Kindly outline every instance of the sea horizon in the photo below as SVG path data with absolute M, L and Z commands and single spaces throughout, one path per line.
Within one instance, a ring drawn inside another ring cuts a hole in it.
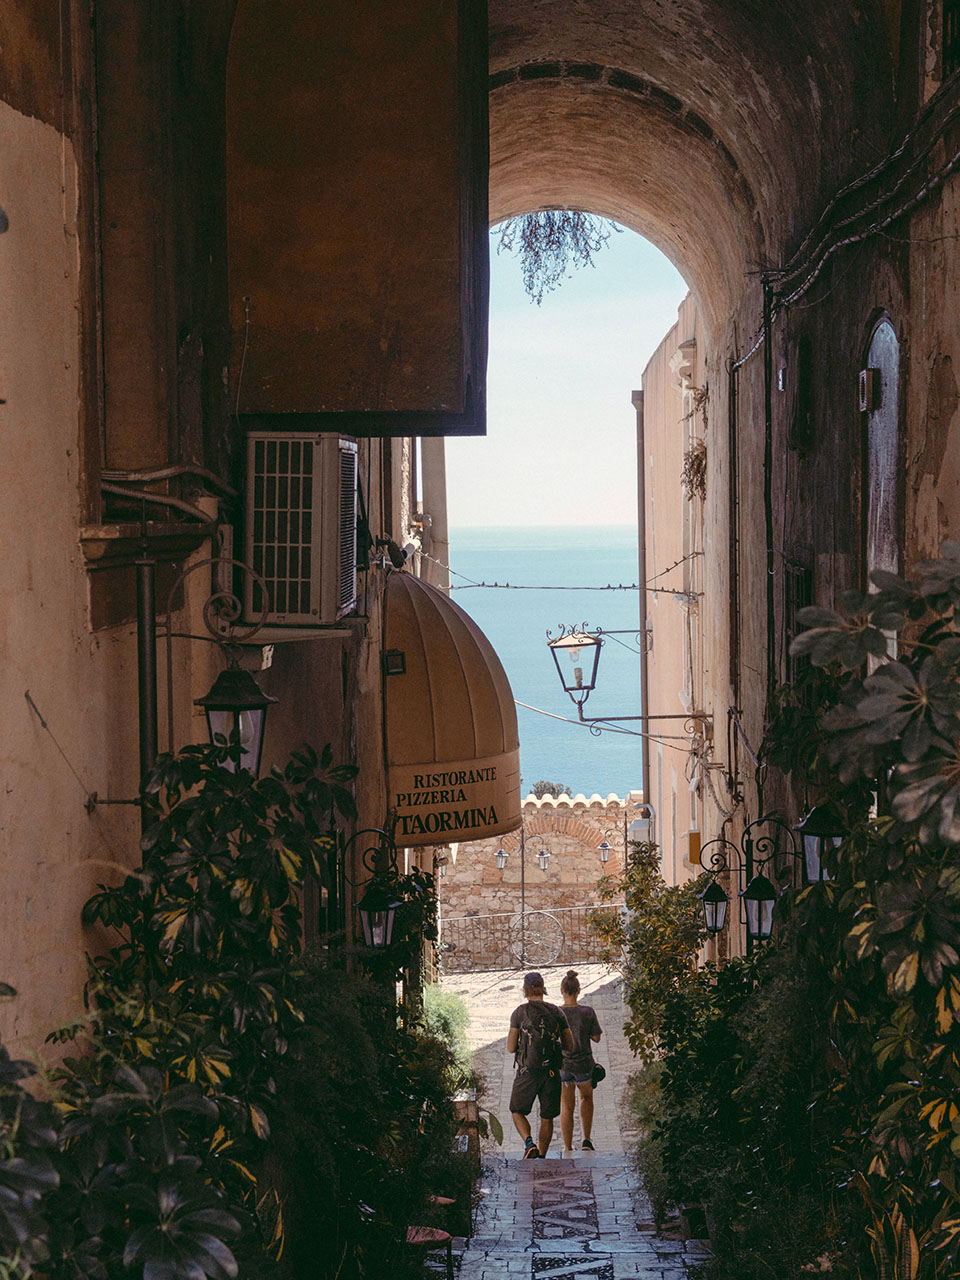
M 563 691 L 547 644 L 547 630 L 555 635 L 561 625 L 581 625 L 629 634 L 609 637 L 602 648 L 596 688 L 584 709 L 588 716 L 622 716 L 639 714 L 639 655 L 634 646 L 638 617 L 638 566 L 636 525 L 586 525 L 453 526 L 450 531 L 451 598 L 477 622 L 499 655 L 518 705 L 522 790 L 525 797 L 539 780 L 561 783 L 575 794 L 626 797 L 629 791 L 641 789 L 643 739 L 628 733 L 602 732 L 598 737 L 578 722 L 576 706 Z M 633 590 L 607 590 L 624 585 Z

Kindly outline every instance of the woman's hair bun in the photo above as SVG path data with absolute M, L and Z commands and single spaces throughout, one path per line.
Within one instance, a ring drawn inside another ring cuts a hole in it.
M 576 970 L 569 969 L 566 976 L 570 978 L 576 978 L 578 975 Z

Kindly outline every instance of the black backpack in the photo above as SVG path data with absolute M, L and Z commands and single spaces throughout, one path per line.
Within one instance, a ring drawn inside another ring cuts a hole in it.
M 521 1071 L 558 1070 L 562 1060 L 561 1032 L 565 1022 L 554 1017 L 545 1010 L 534 1010 L 532 1006 L 528 1006 L 529 1020 L 520 1024 L 514 1068 Z

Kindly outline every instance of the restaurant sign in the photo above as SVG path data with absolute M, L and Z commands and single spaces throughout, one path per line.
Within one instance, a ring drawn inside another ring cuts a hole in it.
M 396 818 L 395 838 L 400 845 L 442 844 L 483 838 L 516 829 L 520 786 L 517 752 L 502 752 L 486 758 L 445 764 L 390 765 L 391 804 Z

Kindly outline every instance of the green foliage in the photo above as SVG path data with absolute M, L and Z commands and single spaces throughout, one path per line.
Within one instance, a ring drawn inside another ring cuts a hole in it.
M 548 795 L 554 798 L 558 798 L 563 795 L 571 796 L 572 794 L 570 787 L 564 784 L 543 780 L 538 780 L 533 786 L 532 791 L 533 795 L 539 799 Z
M 140 868 L 117 887 L 101 886 L 84 908 L 84 922 L 103 926 L 115 939 L 105 954 L 89 959 L 88 1016 L 50 1037 L 75 1049 L 51 1076 L 55 1106 L 35 1102 L 19 1083 L 29 1068 L 0 1056 L 0 1278 L 26 1280 L 40 1271 L 49 1280 L 233 1280 L 309 1274 L 341 1280 L 379 1274 L 386 1259 L 402 1274 L 402 1241 L 409 1222 L 430 1222 L 428 1191 L 450 1190 L 469 1206 L 472 1169 L 453 1147 L 456 1121 L 450 1099 L 462 1076 L 450 1046 L 426 1029 L 400 1023 L 389 979 L 437 927 L 431 876 L 395 876 L 399 939 L 375 978 L 351 978 L 302 953 L 301 894 L 309 881 L 323 881 L 335 850 L 337 821 L 355 814 L 349 784 L 356 772 L 306 748 L 264 780 L 225 767 L 227 747 L 189 748 L 176 757 L 161 757 L 147 787 L 155 801 Z
M 463 1205 L 470 1203 L 471 1160 L 453 1149 L 457 1123 L 450 1098 L 460 1075 L 449 1046 L 427 1030 L 401 1027 L 389 992 L 382 983 L 330 969 L 322 956 L 307 956 L 297 977 L 298 1000 L 305 1021 L 292 1040 L 274 1104 L 272 1164 L 284 1209 L 285 1228 L 284 1273 L 292 1277 L 381 1275 L 402 1265 L 402 1241 L 408 1223 L 432 1223 L 438 1214 L 427 1198 L 432 1192 L 455 1196 Z
M 800 614 L 808 629 L 792 647 L 813 663 L 795 687 L 781 692 L 763 758 L 847 813 L 851 833 L 827 859 L 834 879 L 780 899 L 781 934 L 749 963 L 735 962 L 678 989 L 661 1020 L 663 1118 L 655 1128 L 671 1196 L 703 1195 L 712 1204 L 721 1238 L 711 1277 L 791 1276 L 829 1268 L 834 1275 L 935 1280 L 960 1272 L 960 627 L 960 544 L 946 543 L 940 559 L 920 564 L 911 582 L 887 573 L 873 575 L 878 592 L 844 594 L 837 610 L 807 609 Z M 890 632 L 900 632 L 892 658 Z
M 470 1015 L 466 1003 L 461 996 L 437 983 L 426 985 L 423 995 L 423 1021 L 427 1032 L 448 1046 L 457 1075 L 457 1089 L 466 1085 L 470 1074 L 470 1051 L 466 1033 Z
M 49 1227 L 45 1199 L 59 1184 L 60 1176 L 55 1163 L 57 1140 L 57 1119 L 51 1107 L 34 1099 L 21 1082 L 35 1075 L 35 1070 L 29 1062 L 11 1060 L 5 1047 L 0 1044 L 0 1277 L 4 1280 L 15 1280 L 32 1275 L 48 1261 L 49 1253 L 47 1236 Z M 0 982 L 0 998 L 14 997 L 15 990 Z
M 322 878 L 333 846 L 335 817 L 352 815 L 351 767 L 332 767 L 329 748 L 320 759 L 308 748 L 296 754 L 285 770 L 261 779 L 225 767 L 227 747 L 190 747 L 175 757 L 160 756 L 146 789 L 154 797 L 153 820 L 142 838 L 142 867 L 117 887 L 102 886 L 83 908 L 84 923 L 105 926 L 116 938 L 108 952 L 89 960 L 88 1018 L 51 1036 L 78 1048 L 54 1074 L 59 1114 L 58 1186 L 46 1196 L 48 1262 L 44 1272 L 55 1280 L 114 1276 L 122 1269 L 150 1280 L 215 1280 L 268 1273 L 268 1242 L 259 1224 L 256 1168 L 264 1160 L 276 1083 L 290 1042 L 305 1016 L 296 1003 L 294 967 L 301 943 L 300 891 L 308 880 Z
M 631 1011 L 624 1029 L 631 1048 L 645 1062 L 656 1054 L 666 1000 L 696 978 L 696 955 L 706 935 L 697 895 L 702 887 L 700 879 L 678 886 L 668 886 L 660 873 L 660 856 L 657 844 L 631 841 L 628 865 L 622 875 L 601 877 L 596 890 L 600 902 L 624 902 L 626 909 L 602 907 L 589 913 L 589 924 L 602 943 L 602 958 L 623 968 L 624 994 Z

